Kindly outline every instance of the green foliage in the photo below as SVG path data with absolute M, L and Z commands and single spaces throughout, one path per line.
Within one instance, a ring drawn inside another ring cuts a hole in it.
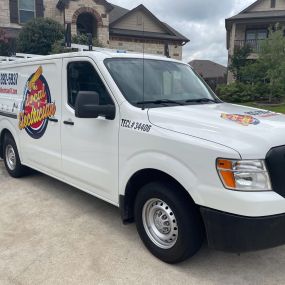
M 72 43 L 77 44 L 83 45 L 87 45 L 89 44 L 88 40 L 88 36 L 85 34 L 78 34 L 80 35 L 76 35 L 72 36 Z M 93 46 L 98 47 L 104 47 L 104 46 L 97 38 L 93 38 L 92 42 Z
M 247 101 L 266 101 L 270 103 L 277 103 L 285 100 L 285 43 L 284 30 L 281 26 L 277 25 L 269 30 L 269 36 L 261 45 L 257 60 L 253 61 L 249 60 L 243 61 L 248 56 L 246 51 L 238 50 L 232 59 L 233 61 L 229 69 L 233 72 L 237 82 L 229 85 L 228 87 L 222 86 L 219 90 L 221 97 L 230 102 L 245 102 L 246 98 L 251 99 Z
M 8 39 L 6 36 L 5 32 L 1 29 L 0 30 L 0 56 L 10 56 L 13 52 L 13 41 Z
M 253 101 L 254 96 L 256 95 L 256 91 L 253 85 L 246 84 L 239 82 L 235 82 L 227 85 L 219 85 L 217 88 L 217 93 L 221 99 L 227 102 L 238 103 Z
M 57 22 L 51 19 L 45 18 L 36 18 L 25 25 L 21 31 L 19 35 L 17 46 L 18 46 L 18 51 L 25 53 L 46 55 L 50 53 L 52 49 L 53 44 L 64 37 L 64 30 L 62 26 Z
M 231 58 L 231 63 L 229 66 L 229 71 L 231 71 L 234 76 L 235 79 L 241 81 L 241 69 L 246 66 L 247 66 L 248 62 L 248 60 L 247 59 L 251 51 L 250 47 L 249 46 L 245 46 L 245 47 L 235 49 L 233 56 Z
M 74 50 L 69 48 L 66 48 L 65 45 L 65 40 L 63 39 L 56 41 L 52 46 L 50 54 L 56 54 L 65 53 L 74 52 Z
M 56 54 L 63 53 L 74 52 L 75 50 L 68 48 L 65 47 L 65 42 L 64 38 L 55 42 L 52 46 L 51 54 Z M 72 36 L 72 43 L 77 44 L 84 45 L 88 45 L 88 36 L 84 34 L 79 34 L 81 35 L 76 35 Z M 104 47 L 104 46 L 97 38 L 93 38 L 92 44 L 96 47 Z
M 269 84 L 269 95 L 268 99 L 270 103 L 274 98 L 282 96 L 285 97 L 285 45 L 284 28 L 276 24 L 275 29 L 270 30 L 268 39 L 265 40 L 261 47 L 261 51 L 256 66 L 257 69 L 263 71 L 262 79 L 266 80 Z

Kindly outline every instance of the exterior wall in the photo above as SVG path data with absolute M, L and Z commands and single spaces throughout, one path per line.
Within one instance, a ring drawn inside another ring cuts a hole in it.
M 160 27 L 157 23 L 155 23 L 151 17 L 140 11 L 135 12 L 137 13 L 133 13 L 127 17 L 118 22 L 114 27 L 114 28 L 132 30 L 142 31 L 143 29 L 146 31 L 150 32 L 165 33 L 165 30 Z M 142 22 L 143 23 L 145 24 L 143 26 Z
M 103 43 L 106 46 L 110 45 L 109 44 L 109 17 L 107 12 L 105 6 L 101 5 L 98 5 L 95 1 L 91 0 L 81 0 L 77 1 L 70 1 L 69 4 L 68 9 L 66 9 L 65 15 L 65 19 L 66 23 L 72 23 L 72 28 L 71 26 L 72 34 L 77 34 L 76 22 L 77 18 L 78 11 L 92 13 L 97 20 L 97 33 L 99 41 Z
M 246 24 L 237 24 L 236 27 L 236 31 L 235 40 L 245 40 L 245 36 L 246 30 L 247 29 Z
M 262 11 L 279 10 L 285 10 L 285 1 L 283 0 L 276 0 L 276 6 L 275 8 L 271 8 L 271 1 L 269 0 L 264 0 L 254 6 L 253 7 L 250 11 L 251 12 Z
M 7 0 L 4 0 L 0 1 L 0 24 L 1 26 L 8 25 L 10 24 L 10 20 L 9 5 L 9 1 Z
M 57 21 L 62 24 L 64 23 L 64 17 L 63 12 L 59 11 L 56 7 L 56 5 L 58 2 L 58 0 L 44 0 L 44 17 L 52 18 L 53 19 Z
M 0 27 L 7 28 L 16 28 L 20 29 L 21 27 L 20 25 L 16 24 L 14 24 L 10 23 L 10 15 L 9 4 L 9 0 L 0 0 Z
M 143 46 L 143 41 L 141 40 L 123 39 L 125 38 L 119 39 L 121 38 L 111 38 L 110 41 L 110 48 L 111 48 L 130 51 L 142 53 L 143 51 L 148 54 L 162 55 L 163 57 L 164 53 L 164 43 L 157 41 L 147 41 Z M 174 44 L 170 44 L 169 46 L 170 56 L 175 59 L 180 60 L 182 59 L 182 46 L 181 46 Z

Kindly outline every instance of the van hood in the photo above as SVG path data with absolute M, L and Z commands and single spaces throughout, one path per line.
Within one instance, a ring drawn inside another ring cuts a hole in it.
M 158 127 L 208 140 L 231 148 L 237 151 L 245 159 L 260 159 L 265 158 L 266 154 L 271 148 L 276 146 L 285 145 L 285 115 L 264 110 L 225 103 L 213 104 L 192 105 L 149 109 L 148 113 L 150 122 Z

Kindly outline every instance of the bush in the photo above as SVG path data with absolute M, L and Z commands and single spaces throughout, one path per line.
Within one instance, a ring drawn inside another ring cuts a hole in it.
M 48 55 L 51 52 L 53 44 L 64 37 L 64 30 L 62 26 L 57 22 L 51 19 L 45 18 L 36 18 L 25 25 L 21 31 L 19 35 L 17 46 L 19 52 L 34 54 Z
M 222 85 L 218 86 L 217 91 L 217 93 L 222 100 L 226 102 L 237 103 L 241 103 L 246 102 L 253 101 L 253 98 L 255 98 L 257 94 L 256 93 L 255 86 L 238 82 L 235 82 L 228 85 Z
M 0 56 L 9 56 L 10 54 L 10 49 L 8 41 L 0 40 Z
M 72 36 L 72 43 L 77 44 L 83 45 L 87 45 L 89 44 L 88 40 L 88 36 L 85 34 L 78 34 L 80 35 L 76 35 Z M 98 47 L 104 47 L 104 46 L 97 38 L 93 38 L 92 42 L 93 46 Z
M 14 50 L 14 41 L 10 39 L 7 38 L 5 33 L 1 28 L 0 30 L 0 56 L 11 56 L 13 54 Z
M 60 40 L 55 42 L 52 46 L 52 49 L 50 53 L 53 54 L 65 53 L 77 51 L 69 48 L 66 48 L 65 45 L 65 40 L 64 38 Z M 84 34 L 79 34 L 81 35 L 76 35 L 72 36 L 72 43 L 77 44 L 84 45 L 88 45 L 88 36 Z M 98 47 L 104 47 L 104 46 L 97 38 L 93 38 L 92 42 L 93 46 Z
M 270 85 L 262 82 L 251 84 L 247 83 L 236 82 L 226 85 L 222 85 L 218 86 L 217 91 L 218 96 L 225 102 L 235 103 L 254 102 L 268 102 L 268 98 L 270 93 Z M 280 88 L 275 91 L 273 99 L 270 103 L 280 103 L 284 97 L 285 92 L 284 87 L 283 89 L 281 85 Z

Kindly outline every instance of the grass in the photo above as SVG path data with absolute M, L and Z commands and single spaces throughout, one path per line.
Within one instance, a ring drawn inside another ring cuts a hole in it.
M 254 107 L 256 108 L 268 110 L 279 113 L 284 113 L 285 115 L 285 103 L 277 106 L 269 106 L 257 105 L 257 104 L 253 102 L 249 102 L 247 103 L 240 103 L 240 105 L 248 106 L 250 107 Z

